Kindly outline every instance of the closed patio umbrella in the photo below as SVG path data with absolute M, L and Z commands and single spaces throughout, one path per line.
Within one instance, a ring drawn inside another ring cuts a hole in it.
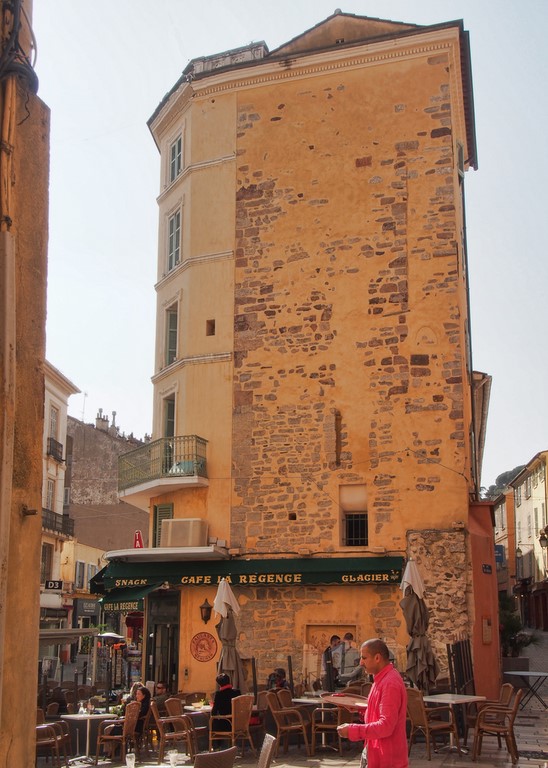
M 423 598 L 424 592 L 424 585 L 414 561 L 410 559 L 406 566 L 400 587 L 405 594 L 400 603 L 410 637 L 410 641 L 407 646 L 407 661 L 406 674 L 419 689 L 425 692 L 434 687 L 439 670 L 439 666 L 427 634 L 429 623 L 429 611 Z
M 218 673 L 224 672 L 229 675 L 234 688 L 238 688 L 243 693 L 247 692 L 247 685 L 244 677 L 243 664 L 236 648 L 237 630 L 234 616 L 240 612 L 240 607 L 227 581 L 223 578 L 220 583 L 213 605 L 214 610 L 222 617 L 216 627 L 217 633 L 222 645 L 218 666 Z

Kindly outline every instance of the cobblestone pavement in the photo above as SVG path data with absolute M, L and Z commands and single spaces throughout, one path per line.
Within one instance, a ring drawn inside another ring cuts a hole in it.
M 548 709 L 544 709 L 538 700 L 532 699 L 518 714 L 515 725 L 515 732 L 520 755 L 519 764 L 524 768 L 548 768 Z M 511 768 L 512 764 L 505 747 L 498 749 L 496 737 L 484 737 L 482 753 L 476 764 L 472 760 L 471 753 L 459 755 L 455 752 L 441 750 L 437 753 L 432 753 L 430 762 L 426 758 L 426 751 L 424 741 L 413 745 L 410 757 L 410 765 L 414 768 L 441 768 L 482 766 L 482 768 Z M 274 768 L 359 768 L 361 750 L 359 745 L 346 742 L 342 754 L 329 748 L 318 748 L 314 757 L 308 757 L 303 747 L 299 748 L 295 745 L 290 746 L 288 752 L 284 754 L 282 748 L 272 764 Z M 525 649 L 527 655 L 530 659 L 530 669 L 536 671 L 548 671 L 548 632 L 539 633 L 540 641 L 538 645 L 532 645 Z M 256 765 L 256 759 L 248 749 L 243 757 L 237 757 L 235 768 Z M 152 768 L 158 764 L 151 754 L 151 763 L 146 760 L 137 764 L 138 768 Z M 99 766 L 113 768 L 122 764 L 100 759 Z M 548 682 L 545 682 L 540 691 L 541 696 L 548 702 Z M 191 766 L 191 762 L 181 756 L 181 766 Z M 79 761 L 71 761 L 75 768 L 86 764 Z M 38 766 L 41 768 L 47 764 L 40 759 Z M 472 733 L 469 739 L 470 748 L 473 738 Z M 169 765 L 167 759 L 162 765 Z

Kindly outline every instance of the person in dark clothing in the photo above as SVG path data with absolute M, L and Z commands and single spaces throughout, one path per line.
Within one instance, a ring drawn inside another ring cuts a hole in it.
M 140 703 L 140 711 L 138 720 L 135 731 L 138 734 L 142 734 L 145 721 L 150 708 L 151 694 L 149 688 L 142 686 L 135 691 L 135 700 Z
M 229 677 L 226 673 L 222 673 L 216 677 L 216 682 L 219 687 L 214 696 L 213 705 L 211 714 L 213 719 L 212 726 L 212 730 L 219 731 L 231 731 L 231 721 L 214 716 L 219 715 L 230 715 L 232 711 L 232 699 L 241 694 L 240 690 L 233 688 Z
M 286 674 L 284 668 L 276 668 L 269 676 L 267 680 L 267 690 L 277 689 L 284 688 L 290 688 L 289 684 L 286 678 Z

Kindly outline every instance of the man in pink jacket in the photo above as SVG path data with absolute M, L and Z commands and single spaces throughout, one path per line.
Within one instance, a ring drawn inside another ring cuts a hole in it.
M 390 662 L 388 649 L 385 643 L 378 639 L 371 639 L 361 645 L 361 662 L 367 673 L 374 675 L 374 682 L 368 697 L 368 704 L 363 724 L 346 724 L 338 726 L 339 735 L 352 741 L 364 740 L 364 751 L 362 763 L 367 760 L 368 768 L 408 768 L 408 748 L 406 734 L 406 718 L 407 698 L 405 686 L 400 675 Z

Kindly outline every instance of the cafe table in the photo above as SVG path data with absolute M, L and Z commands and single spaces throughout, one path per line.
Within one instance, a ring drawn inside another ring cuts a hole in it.
M 86 741 L 85 756 L 89 758 L 91 725 L 92 721 L 97 722 L 108 719 L 116 719 L 115 715 L 103 712 L 104 713 L 67 714 L 61 715 L 60 719 L 67 721 L 70 729 L 72 724 L 72 730 L 76 732 L 76 749 L 77 755 L 80 755 L 80 723 L 86 723 Z M 72 732 L 71 734 L 71 743 L 72 741 Z
M 424 695 L 423 699 L 425 703 L 431 703 L 441 705 L 449 705 L 453 711 L 455 706 L 460 706 L 471 703 L 475 703 L 485 701 L 487 697 L 478 695 L 468 694 L 440 693 L 442 694 Z M 450 750 L 457 750 L 465 754 L 469 751 L 464 747 L 458 747 L 453 743 L 452 734 L 450 734 Z M 460 719 L 456 719 L 458 729 Z
M 534 697 L 538 700 L 543 707 L 547 709 L 548 705 L 539 692 L 539 690 L 548 678 L 548 672 L 534 671 L 522 671 L 505 671 L 503 676 L 520 677 L 525 687 L 524 696 L 520 704 L 521 709 Z

